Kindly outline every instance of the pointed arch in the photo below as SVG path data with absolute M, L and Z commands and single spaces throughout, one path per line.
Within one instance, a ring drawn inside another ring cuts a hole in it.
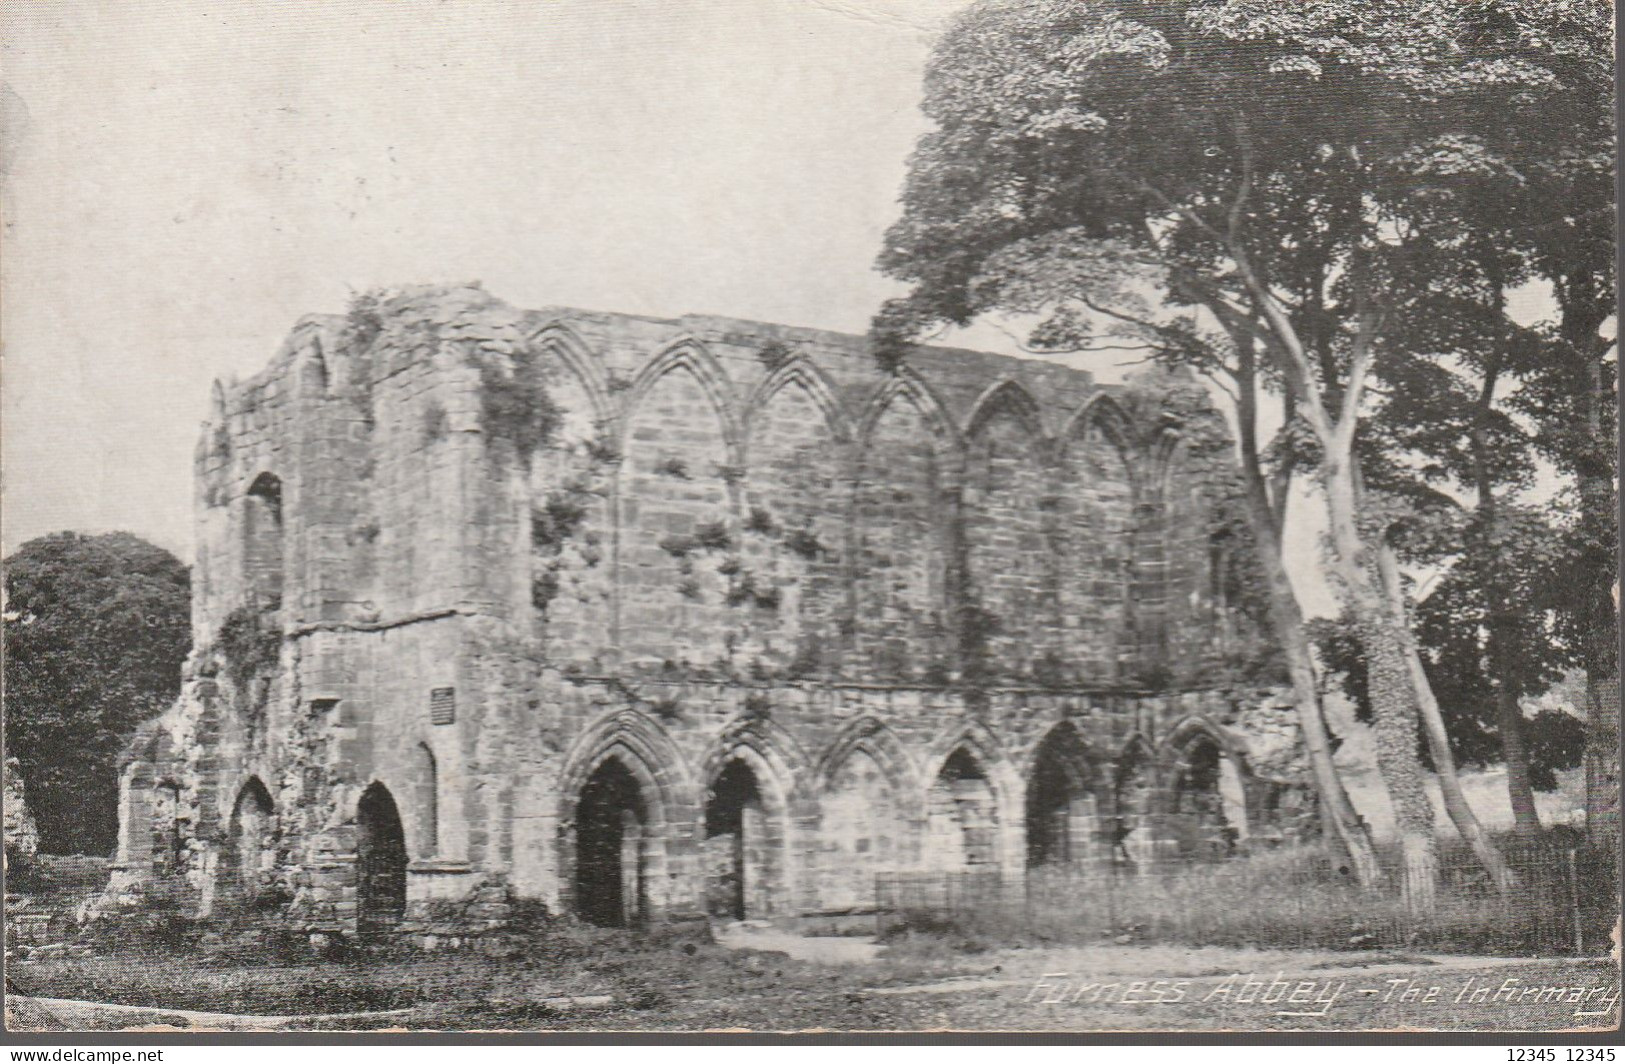
M 1138 761 L 1147 764 L 1155 764 L 1155 746 L 1142 734 L 1136 731 L 1126 739 L 1113 761 L 1119 765 L 1132 761 Z
M 381 781 L 373 780 L 362 793 L 356 805 L 357 858 L 355 866 L 358 929 L 364 932 L 386 931 L 397 926 L 406 912 L 406 872 L 408 856 L 405 834 L 397 804 L 391 792 Z
M 747 440 L 754 431 L 756 418 L 779 391 L 787 387 L 801 387 L 823 413 L 827 427 L 835 440 L 843 444 L 851 441 L 854 435 L 852 422 L 829 380 L 810 358 L 798 351 L 761 381 L 746 403 L 744 414 L 744 427 Z
M 1054 453 L 1054 507 L 1048 521 L 1054 547 L 1050 570 L 1059 601 L 1058 645 L 1066 649 L 1060 672 L 1072 681 L 1122 680 L 1130 671 L 1138 645 L 1134 636 L 1137 613 L 1135 551 L 1140 521 L 1136 466 L 1132 458 L 1133 429 L 1120 403 L 1108 393 L 1097 392 L 1073 415 L 1058 438 Z
M 733 398 L 732 384 L 720 364 L 705 345 L 693 337 L 683 336 L 669 343 L 642 367 L 627 394 L 625 406 L 625 421 L 630 425 L 647 394 L 668 373 L 683 371 L 692 374 L 717 415 L 730 456 L 730 463 L 738 464 L 743 434 L 740 427 L 740 419 Z
M 1168 731 L 1161 745 L 1164 759 L 1174 758 L 1193 742 L 1203 738 L 1210 740 L 1227 755 L 1245 762 L 1246 754 L 1246 744 L 1228 729 L 1215 723 L 1203 714 L 1189 714 L 1179 719 Z
M 1014 683 L 1060 680 L 1060 654 L 1067 645 L 1062 633 L 1061 601 L 1055 578 L 1055 529 L 1058 507 L 1042 417 L 1035 399 L 1017 380 L 1007 378 L 990 386 L 979 399 L 968 424 L 960 482 L 961 530 L 964 558 L 963 598 L 977 607 L 982 624 L 960 642 L 969 652 L 963 668 L 993 682 Z
M 845 726 L 826 747 L 814 766 L 814 777 L 820 790 L 827 790 L 835 774 L 852 752 L 860 750 L 869 754 L 885 769 L 889 778 L 902 794 L 912 794 L 919 788 L 920 776 L 918 768 L 894 732 L 876 717 L 865 715 Z
M 270 844 L 275 822 L 275 808 L 270 793 L 258 775 L 250 775 L 237 787 L 227 827 L 221 874 L 227 895 L 236 895 L 232 900 L 251 902 L 260 895 L 263 876 L 270 871 L 270 862 L 275 856 Z
M 606 645 L 612 645 L 611 623 L 616 586 L 613 566 L 601 563 L 614 552 L 614 476 L 620 432 L 615 398 L 609 394 L 606 373 L 600 360 L 572 328 L 554 320 L 526 333 L 529 350 L 540 353 L 536 371 L 546 383 L 558 413 L 547 462 L 532 462 L 528 473 L 529 579 L 519 586 L 529 590 L 529 617 L 538 640 L 551 660 L 588 668 Z
M 607 713 L 581 732 L 565 754 L 559 788 L 562 799 L 567 803 L 591 771 L 614 749 L 620 749 L 636 760 L 656 786 L 663 801 L 676 811 L 694 807 L 694 784 L 681 752 L 664 728 L 653 718 L 639 710 L 622 708 Z
M 528 342 L 534 350 L 554 355 L 577 379 L 588 396 L 593 409 L 593 420 L 600 425 L 610 425 L 614 420 L 617 412 L 609 391 L 607 373 L 601 360 L 575 330 L 560 319 L 545 323 L 528 334 Z
M 1114 763 L 1111 783 L 1110 834 L 1111 858 L 1114 863 L 1142 872 L 1152 869 L 1158 851 L 1160 802 L 1158 796 L 1160 776 L 1152 744 L 1136 732 L 1124 745 Z
M 1064 718 L 1056 721 L 1041 732 L 1022 762 L 1020 769 L 1023 778 L 1031 779 L 1046 745 L 1059 746 L 1065 749 L 1069 755 L 1077 757 L 1092 775 L 1098 775 L 1102 769 L 1102 757 L 1075 722 Z
M 1227 532 L 1215 527 L 1210 519 L 1202 471 L 1192 467 L 1190 437 L 1176 425 L 1164 425 L 1153 447 L 1155 516 L 1162 558 L 1160 597 L 1164 604 L 1167 657 L 1176 660 L 1198 660 L 1218 649 L 1224 625 L 1219 613 L 1226 596 L 1226 570 L 1236 547 Z
M 606 715 L 583 732 L 567 753 L 558 791 L 560 879 L 568 891 L 567 903 L 590 921 L 623 926 L 637 925 L 655 913 L 689 898 L 677 894 L 690 886 L 681 874 L 685 851 L 671 826 L 696 823 L 700 806 L 680 752 L 657 722 L 637 710 L 623 709 Z
M 988 421 L 1001 412 L 1008 412 L 1020 420 L 1035 440 L 1043 441 L 1049 437 L 1041 407 L 1026 386 L 1016 379 L 1007 376 L 988 386 L 977 399 L 967 420 L 965 435 L 968 440 L 974 438 L 984 431 Z
M 1001 742 L 987 726 L 977 720 L 961 723 L 941 735 L 932 743 L 926 762 L 927 780 L 934 779 L 957 750 L 963 750 L 975 759 L 987 775 L 1003 808 L 1010 809 L 1017 808 L 1025 787 L 1014 760 Z
M 903 400 L 911 404 L 932 429 L 942 450 L 955 453 L 960 449 L 962 437 L 947 406 L 916 372 L 905 365 L 884 380 L 864 406 L 857 427 L 857 437 L 861 447 L 867 449 L 872 439 L 876 424 L 895 401 Z
M 260 604 L 265 605 L 280 601 L 285 581 L 284 499 L 282 481 L 273 473 L 266 471 L 258 474 L 251 482 L 244 495 L 242 525 L 242 567 L 244 581 Z
M 718 736 L 701 762 L 699 776 L 705 779 L 712 779 L 728 759 L 743 755 L 760 764 L 787 804 L 800 800 L 813 788 L 809 778 L 811 763 L 805 751 L 787 729 L 769 719 L 751 718 L 735 718 Z
M 815 674 L 826 665 L 826 655 L 840 644 L 839 624 L 847 603 L 846 560 L 850 482 L 848 463 L 851 429 L 830 385 L 804 355 L 795 355 L 766 378 L 755 393 L 747 410 L 745 454 L 748 472 L 742 484 L 744 512 L 749 515 L 739 538 L 742 562 L 773 608 L 747 610 L 741 615 L 765 665 Z
M 1200 717 L 1187 717 L 1172 729 L 1165 743 L 1169 761 L 1168 784 L 1165 805 L 1166 829 L 1182 858 L 1217 859 L 1229 855 L 1248 834 L 1245 756 L 1242 746 L 1226 730 Z
M 887 379 L 868 408 L 860 428 L 849 522 L 851 591 L 848 609 L 852 664 L 870 678 L 888 682 L 920 682 L 930 674 L 947 668 L 953 653 L 949 578 L 955 537 L 951 511 L 963 450 L 945 410 L 914 376 L 905 372 Z
M 702 763 L 701 778 L 707 781 L 703 839 L 708 912 L 739 919 L 760 918 L 794 911 L 799 873 L 794 825 L 808 813 L 806 800 L 797 792 L 798 768 L 805 765 L 790 736 L 768 720 L 737 721 L 723 731 Z
M 713 358 L 695 341 L 684 339 L 665 349 L 646 366 L 631 389 L 621 429 L 621 460 L 615 471 L 616 516 L 615 557 L 617 576 L 616 639 L 625 663 L 647 668 L 715 661 L 730 654 L 727 638 L 738 625 L 738 610 L 727 604 L 735 584 L 713 564 L 697 564 L 683 545 L 684 538 L 709 528 L 712 541 L 737 542 L 741 466 L 739 430 L 731 408 L 729 385 Z

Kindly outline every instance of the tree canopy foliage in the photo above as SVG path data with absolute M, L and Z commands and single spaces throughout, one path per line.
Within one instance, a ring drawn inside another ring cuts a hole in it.
M 1598 331 L 1611 304 L 1611 11 L 1598 0 L 1165 0 L 1006 0 L 975 5 L 944 36 L 927 71 L 925 110 L 933 125 L 911 158 L 901 218 L 889 231 L 880 266 L 912 287 L 875 317 L 876 357 L 894 365 L 922 331 L 992 313 L 1029 320 L 1033 347 L 1068 352 L 1129 340 L 1211 376 L 1237 396 L 1244 459 L 1251 453 L 1259 481 L 1297 466 L 1315 469 L 1328 507 L 1331 563 L 1370 677 L 1380 759 L 1406 847 L 1408 884 L 1419 887 L 1431 862 L 1431 812 L 1413 767 L 1419 717 L 1436 760 L 1447 757 L 1394 561 L 1401 529 L 1464 485 L 1506 494 L 1528 481 L 1536 446 L 1606 468 L 1599 412 L 1610 412 L 1613 372 Z M 1556 290 L 1558 320 L 1522 328 L 1505 312 L 1508 291 L 1536 280 Z M 1478 507 L 1483 556 L 1461 570 L 1502 573 L 1483 588 L 1500 601 L 1515 589 L 1493 548 L 1509 527 Z M 1285 423 L 1272 442 L 1251 441 L 1259 389 L 1279 395 Z M 1523 422 L 1507 398 L 1476 401 L 1486 379 L 1517 380 Z M 1600 496 L 1606 489 L 1572 463 L 1584 489 Z M 1566 434 L 1561 410 L 1591 427 Z M 1267 500 L 1278 521 L 1284 491 Z
M 5 561 L 4 668 L 7 751 L 18 758 L 45 852 L 106 854 L 115 844 L 117 818 L 116 756 L 134 727 L 164 710 L 178 694 L 182 664 L 190 646 L 189 570 L 171 554 L 126 532 L 95 536 L 64 532 L 33 539 Z

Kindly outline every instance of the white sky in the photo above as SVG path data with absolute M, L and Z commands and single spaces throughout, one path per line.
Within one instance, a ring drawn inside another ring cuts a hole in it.
M 900 290 L 872 270 L 914 140 L 927 127 L 917 108 L 931 33 L 963 0 L 43 0 L 14 0 L 0 8 L 5 101 L 3 550 L 54 529 L 131 530 L 191 560 L 191 454 L 213 378 L 255 373 L 302 313 L 342 311 L 351 293 L 371 286 L 480 279 L 493 294 L 523 307 L 556 303 L 661 316 L 699 311 L 861 333 L 881 300 Z M 1315 570 L 1317 536 L 1303 524 L 1290 539 L 1295 573 Z M 1002 332 L 981 327 L 953 341 L 1014 353 Z M 1069 360 L 1111 379 L 1111 354 Z M 1312 610 L 1326 601 L 1319 586 L 1304 588 Z
M 302 313 L 343 311 L 351 291 L 392 284 L 481 279 L 494 294 L 523 307 L 554 303 L 661 315 L 706 312 L 859 332 L 894 286 L 871 271 L 903 177 L 905 156 L 925 124 L 917 109 L 929 31 L 957 0 L 694 0 L 676 3 L 635 0 L 300 0 L 27 0 L 2 7 L 8 160 L 4 224 L 4 550 L 46 531 L 127 529 L 191 558 L 190 457 L 213 377 L 256 372 Z

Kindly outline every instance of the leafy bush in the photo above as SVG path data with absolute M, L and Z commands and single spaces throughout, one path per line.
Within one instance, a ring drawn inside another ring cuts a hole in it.
M 7 752 L 17 757 L 45 853 L 107 853 L 115 843 L 117 798 L 116 757 L 133 727 L 166 709 L 180 691 L 181 665 L 191 646 L 189 577 L 187 568 L 170 553 L 127 533 L 88 536 L 75 533 L 56 533 L 27 541 L 5 560 L 4 674 Z

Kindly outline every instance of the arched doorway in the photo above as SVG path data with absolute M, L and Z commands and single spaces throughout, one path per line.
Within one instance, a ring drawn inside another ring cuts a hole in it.
M 1086 749 L 1072 726 L 1063 722 L 1050 731 L 1039 747 L 1027 787 L 1026 817 L 1027 859 L 1028 866 L 1060 866 L 1081 864 L 1093 856 L 1096 833 L 1096 800 L 1091 788 L 1092 775 Z
M 1215 859 L 1231 855 L 1244 834 L 1245 812 L 1233 808 L 1241 798 L 1225 792 L 1240 790 L 1240 781 L 1232 763 L 1213 739 L 1203 733 L 1182 746 L 1175 768 L 1170 798 L 1170 826 L 1182 858 Z
M 252 777 L 241 787 L 230 818 L 223 872 L 227 895 L 230 900 L 251 904 L 259 897 L 272 853 L 269 847 L 274 806 L 267 790 L 258 777 Z
M 179 874 L 183 869 L 187 849 L 184 808 L 182 802 L 180 784 L 167 779 L 160 782 L 154 792 L 151 827 L 153 844 L 151 849 L 154 871 L 161 876 Z
M 1136 742 L 1127 748 L 1119 761 L 1113 783 L 1113 862 L 1134 871 L 1150 871 L 1157 854 L 1157 829 L 1154 805 L 1156 776 L 1151 756 L 1147 750 Z
M 705 811 L 705 841 L 707 909 L 711 915 L 728 919 L 750 919 L 767 915 L 771 909 L 773 891 L 779 871 L 778 851 L 781 841 L 768 814 L 755 773 L 743 760 L 735 759 L 728 762 L 712 783 Z
M 928 799 L 928 821 L 929 857 L 940 870 L 954 872 L 992 872 L 998 869 L 997 837 L 998 829 L 998 810 L 993 788 L 983 768 L 967 750 L 960 746 L 947 758 L 932 785 Z
M 636 927 L 644 921 L 648 910 L 648 838 L 649 810 L 636 777 L 620 759 L 612 756 L 604 760 L 592 773 L 582 788 L 575 812 L 576 856 L 574 891 L 578 914 L 593 924 L 614 927 Z
M 401 819 L 392 794 L 380 783 L 374 783 L 366 789 L 359 802 L 357 815 L 358 843 L 357 858 L 358 918 L 361 931 L 389 930 L 398 924 L 405 914 L 407 850 Z

